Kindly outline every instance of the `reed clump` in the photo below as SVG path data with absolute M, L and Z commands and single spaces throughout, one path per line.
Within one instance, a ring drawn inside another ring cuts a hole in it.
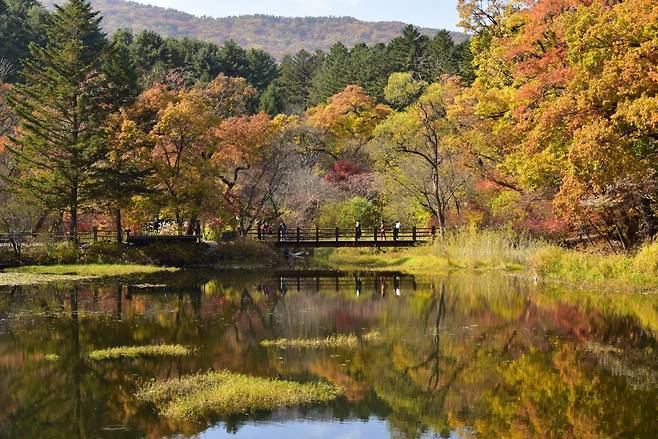
M 169 345 L 163 344 L 161 345 L 127 346 L 114 347 L 106 349 L 96 350 L 89 353 L 89 358 L 96 361 L 110 360 L 124 358 L 153 357 L 161 357 L 166 356 L 181 357 L 190 355 L 192 351 L 184 346 L 178 345 Z
M 313 403 L 326 403 L 341 395 L 341 390 L 328 383 L 300 383 L 284 380 L 249 376 L 228 371 L 212 371 L 173 379 L 162 382 L 151 382 L 141 387 L 136 394 L 138 399 L 154 404 L 162 415 L 173 419 L 190 421 L 202 419 L 211 416 L 218 416 L 234 415 Z
M 360 336 L 355 334 L 337 334 L 326 337 L 310 338 L 301 338 L 293 339 L 281 338 L 273 340 L 263 340 L 259 343 L 265 347 L 275 347 L 283 349 L 291 348 L 292 349 L 303 349 L 348 348 L 356 347 L 362 342 L 375 342 L 381 339 L 381 334 L 375 331 L 372 331 Z

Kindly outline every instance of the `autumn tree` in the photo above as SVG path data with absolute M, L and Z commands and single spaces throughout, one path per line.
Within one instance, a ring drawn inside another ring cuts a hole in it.
M 328 103 L 319 105 L 308 110 L 308 122 L 311 127 L 318 129 L 326 136 L 322 146 L 316 149 L 329 155 L 336 160 L 345 153 L 359 153 L 364 146 L 373 138 L 373 131 L 379 122 L 385 119 L 391 109 L 386 106 L 376 103 L 360 86 L 350 85 L 343 90 L 331 97 Z
M 603 235 L 614 234 L 625 248 L 642 238 L 656 234 L 656 145 L 655 124 L 650 122 L 655 116 L 656 82 L 651 72 L 657 60 L 651 46 L 656 34 L 655 26 L 656 10 L 650 1 L 638 0 L 619 2 L 611 5 L 602 1 L 560 1 L 546 0 L 523 6 L 519 2 L 491 1 L 484 5 L 464 0 L 460 4 L 464 24 L 477 33 L 472 43 L 477 67 L 477 80 L 461 101 L 475 110 L 472 129 L 466 132 L 475 150 L 498 170 L 504 172 L 516 188 L 552 200 L 557 211 L 573 224 L 585 224 Z
M 387 119 L 376 128 L 374 132 L 383 149 L 380 153 L 380 166 L 386 177 L 390 179 L 420 205 L 437 218 L 441 234 L 445 236 L 447 213 L 454 206 L 458 211 L 460 191 L 469 178 L 460 165 L 460 152 L 451 141 L 455 133 L 453 125 L 447 114 L 447 107 L 451 105 L 460 87 L 453 82 L 431 84 L 417 100 L 403 110 L 391 113 Z
M 252 229 L 268 207 L 277 213 L 276 196 L 281 189 L 290 170 L 294 163 L 293 156 L 295 152 L 287 131 L 288 120 L 282 116 L 272 120 L 263 112 L 256 115 L 235 117 L 227 119 L 221 123 L 216 132 L 220 145 L 213 157 L 219 169 L 218 177 L 224 186 L 223 195 L 228 206 L 238 219 L 238 230 L 245 233 Z

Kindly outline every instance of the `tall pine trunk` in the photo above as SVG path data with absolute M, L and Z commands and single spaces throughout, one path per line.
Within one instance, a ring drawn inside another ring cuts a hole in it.
M 114 213 L 115 229 L 115 238 L 117 243 L 122 243 L 123 239 L 122 226 L 122 218 L 121 209 L 117 207 Z
M 70 203 L 70 210 L 69 239 L 73 242 L 77 244 L 78 242 L 78 191 L 77 182 L 73 181 L 71 186 Z

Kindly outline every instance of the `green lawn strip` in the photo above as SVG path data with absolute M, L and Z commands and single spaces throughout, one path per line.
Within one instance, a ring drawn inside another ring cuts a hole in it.
M 290 348 L 307 348 L 311 349 L 334 348 L 346 348 L 358 346 L 360 341 L 371 342 L 379 340 L 381 336 L 376 332 L 370 332 L 361 336 L 353 334 L 337 334 L 326 337 L 302 339 L 303 338 L 293 339 L 282 338 L 273 340 L 263 340 L 259 343 L 265 347 L 275 347 L 283 349 Z
M 191 354 L 191 350 L 181 345 L 169 345 L 163 344 L 161 345 L 129 346 L 123 346 L 93 351 L 89 353 L 89 358 L 96 361 L 109 360 L 124 358 L 153 357 L 170 356 L 179 357 L 186 356 Z
M 196 420 L 215 415 L 231 415 L 315 403 L 325 403 L 334 399 L 342 392 L 330 383 L 300 383 L 283 380 L 249 376 L 226 371 L 213 371 L 159 382 L 153 382 L 141 387 L 137 393 L 139 399 L 153 403 L 163 416 L 181 420 Z

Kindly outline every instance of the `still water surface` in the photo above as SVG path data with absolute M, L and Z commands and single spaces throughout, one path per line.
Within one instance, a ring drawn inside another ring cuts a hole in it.
M 125 281 L 0 289 L 0 438 L 121 438 L 148 437 L 257 438 L 409 438 L 460 437 L 658 438 L 658 299 L 655 294 L 572 291 L 555 285 L 535 285 L 513 277 L 497 275 L 455 275 L 444 278 L 415 278 L 394 273 L 378 274 L 302 272 L 270 273 L 186 271 Z M 152 407 L 133 398 L 137 384 L 153 378 L 163 379 L 210 369 L 226 369 L 253 375 L 278 377 L 300 381 L 326 380 L 344 388 L 345 396 L 327 405 L 283 409 L 278 411 L 192 422 L 178 422 L 159 417 Z M 177 343 L 196 348 L 191 357 L 90 362 L 86 353 L 108 346 Z M 383 335 L 380 343 L 333 349 L 293 349 L 263 348 L 261 339 L 322 337 L 334 334 L 374 332 Z M 45 354 L 59 354 L 59 361 L 45 361 Z

